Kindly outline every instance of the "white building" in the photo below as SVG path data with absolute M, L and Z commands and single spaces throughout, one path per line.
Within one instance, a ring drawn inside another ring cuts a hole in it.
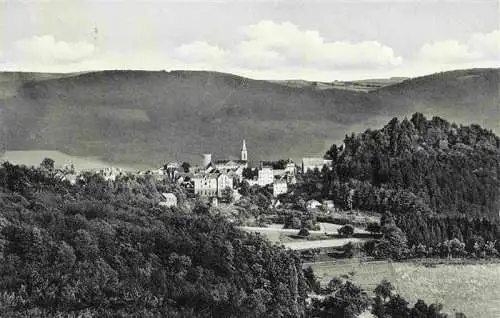
M 273 184 L 274 179 L 274 175 L 273 170 L 271 167 L 262 167 L 258 172 L 258 185 L 262 187 L 267 186 L 265 185 Z
M 162 193 L 163 201 L 162 200 L 159 204 L 160 206 L 171 207 L 176 207 L 177 205 L 177 197 L 172 193 Z
M 306 204 L 306 208 L 308 211 L 313 210 L 315 210 L 319 208 L 322 204 L 316 200 L 308 200 Z
M 215 196 L 217 193 L 217 174 L 200 174 L 194 176 L 192 180 L 194 184 L 194 194 L 202 196 Z
M 224 189 L 229 188 L 233 189 L 233 178 L 224 173 L 209 173 L 205 174 L 198 174 L 193 177 L 194 189 L 194 194 L 206 197 L 221 197 Z
M 278 180 L 274 181 L 273 186 L 273 196 L 276 197 L 282 194 L 284 194 L 288 192 L 288 185 L 286 179 L 280 179 L 282 180 Z
M 290 175 L 293 176 L 296 174 L 296 166 L 294 162 L 289 161 L 285 167 L 285 172 Z
M 225 174 L 222 173 L 218 175 L 217 180 L 217 196 L 220 197 L 222 196 L 222 193 L 224 189 L 228 188 L 233 189 L 233 178 L 232 178 Z
M 302 173 L 306 173 L 308 171 L 313 171 L 317 168 L 320 172 L 325 166 L 331 169 L 332 167 L 332 160 L 329 160 L 321 158 L 303 158 L 302 161 Z

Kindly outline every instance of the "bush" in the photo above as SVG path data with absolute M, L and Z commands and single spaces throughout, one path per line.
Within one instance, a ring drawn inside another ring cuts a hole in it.
M 343 237 L 351 237 L 354 233 L 354 228 L 352 225 L 348 224 L 338 229 L 338 234 Z
M 309 231 L 305 228 L 301 228 L 297 235 L 299 236 L 303 236 L 305 237 L 310 235 Z

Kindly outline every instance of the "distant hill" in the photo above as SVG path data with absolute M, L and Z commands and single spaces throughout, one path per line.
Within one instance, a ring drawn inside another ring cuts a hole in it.
M 500 69 L 472 69 L 438 73 L 426 76 L 406 80 L 398 84 L 387 86 L 373 93 L 390 104 L 386 105 L 395 112 L 402 108 L 411 112 L 421 112 L 431 116 L 440 116 L 450 121 L 469 124 L 474 123 L 479 124 L 485 128 L 493 130 L 500 134 Z
M 313 85 L 285 85 L 281 83 L 250 79 L 223 73 L 196 71 L 150 72 L 142 71 L 106 71 L 81 74 L 29 75 L 0 74 L 0 145 L 9 150 L 56 150 L 76 156 L 96 156 L 112 163 L 157 165 L 171 159 L 199 162 L 201 153 L 210 152 L 217 158 L 238 156 L 241 140 L 246 138 L 250 160 L 271 159 L 320 155 L 333 143 L 342 140 L 347 133 L 377 126 L 395 116 L 405 116 L 418 111 L 430 116 L 436 113 L 461 123 L 477 122 L 488 129 L 499 130 L 500 120 L 498 88 L 499 69 L 486 69 L 451 72 L 407 80 L 395 79 L 395 83 L 369 92 L 330 88 L 319 89 Z
M 298 80 L 285 80 L 269 81 L 275 83 L 287 86 L 294 87 L 311 87 L 317 90 L 328 89 L 340 89 L 352 91 L 358 91 L 367 92 L 379 89 L 387 86 L 396 84 L 408 79 L 403 77 L 394 77 L 386 79 L 369 79 L 353 81 L 345 81 L 323 82 L 312 81 Z

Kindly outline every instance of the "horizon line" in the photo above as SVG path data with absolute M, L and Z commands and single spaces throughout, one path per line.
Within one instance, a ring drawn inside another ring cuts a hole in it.
M 259 81 L 281 82 L 292 81 L 298 81 L 315 82 L 328 83 L 337 81 L 344 82 L 348 82 L 364 80 L 385 79 L 395 79 L 397 78 L 406 80 L 429 76 L 435 74 L 447 73 L 451 72 L 473 70 L 500 70 L 500 67 L 475 67 L 471 68 L 463 68 L 433 72 L 422 75 L 408 76 L 372 77 L 366 77 L 353 80 L 343 80 L 333 79 L 328 81 L 320 80 L 308 80 L 301 78 L 275 79 L 268 79 L 251 77 L 223 71 L 198 69 L 173 69 L 169 70 L 165 69 L 158 69 L 154 70 L 148 69 L 108 69 L 90 70 L 70 72 L 33 71 L 25 70 L 14 71 L 10 70 L 0 70 L 0 73 L 41 74 L 52 75 L 83 75 L 91 73 L 112 72 L 146 72 L 157 73 L 161 72 L 163 73 L 182 72 L 215 73 L 236 76 L 242 78 Z

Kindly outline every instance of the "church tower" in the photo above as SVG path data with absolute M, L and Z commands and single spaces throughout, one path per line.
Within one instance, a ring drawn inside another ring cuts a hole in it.
M 247 152 L 245 140 L 243 140 L 241 152 L 241 159 L 242 161 L 246 161 L 248 160 L 247 157 Z

